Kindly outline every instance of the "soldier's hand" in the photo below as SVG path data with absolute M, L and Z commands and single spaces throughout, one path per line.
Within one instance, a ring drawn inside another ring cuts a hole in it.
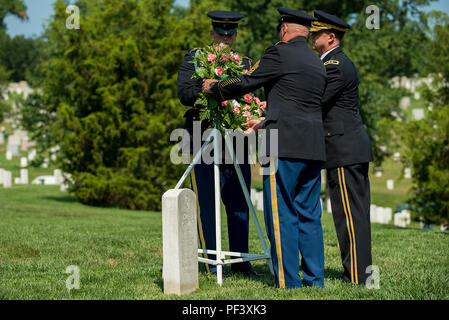
M 212 91 L 210 89 L 210 85 L 215 82 L 217 82 L 217 80 L 215 79 L 205 79 L 203 80 L 202 91 L 204 93 L 212 93 Z
M 251 134 L 254 132 L 255 132 L 263 126 L 263 121 L 266 119 L 264 118 L 257 118 L 259 119 L 251 120 L 250 120 L 243 125 L 248 126 L 248 129 L 242 132 L 245 134 Z
M 260 107 L 265 113 L 266 111 L 267 102 L 266 101 L 262 101 L 260 104 Z

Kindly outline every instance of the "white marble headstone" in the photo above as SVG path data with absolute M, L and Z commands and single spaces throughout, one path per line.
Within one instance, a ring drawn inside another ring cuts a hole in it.
M 21 157 L 20 164 L 20 165 L 22 168 L 27 167 L 27 158 L 25 157 Z
M 171 189 L 164 193 L 162 200 L 163 258 L 163 272 L 164 294 L 175 294 L 179 295 L 189 293 L 197 289 L 199 285 L 198 274 L 198 255 L 197 232 L 197 220 L 196 195 L 191 189 Z
M 3 183 L 5 188 L 8 188 L 12 186 L 12 175 L 11 171 L 5 171 L 4 174 L 4 178 Z
M 28 184 L 29 182 L 28 169 L 21 169 L 20 172 L 20 180 L 21 184 Z
M 387 179 L 387 189 L 390 190 L 394 190 L 394 180 L 389 179 L 388 181 Z
M 411 169 L 409 168 L 405 168 L 404 171 L 404 178 L 407 179 L 411 179 Z

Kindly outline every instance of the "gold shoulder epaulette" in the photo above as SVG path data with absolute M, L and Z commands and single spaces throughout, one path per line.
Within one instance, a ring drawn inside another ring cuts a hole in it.
M 276 45 L 283 43 L 289 43 L 285 41 L 280 41 L 275 44 Z
M 335 60 L 329 60 L 324 63 L 325 66 L 330 65 L 339 65 L 340 63 L 339 61 Z

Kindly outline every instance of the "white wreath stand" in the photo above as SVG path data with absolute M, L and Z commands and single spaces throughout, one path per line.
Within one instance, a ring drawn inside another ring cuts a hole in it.
M 267 245 L 254 208 L 252 203 L 237 159 L 232 144 L 228 138 L 227 132 L 225 138 L 226 147 L 232 156 L 234 166 L 247 204 L 252 217 L 262 246 L 264 251 L 264 255 L 236 252 L 222 251 L 221 222 L 220 182 L 219 163 L 219 156 L 220 152 L 214 152 L 214 182 L 215 204 L 216 238 L 216 250 L 198 249 L 198 254 L 216 254 L 216 260 L 201 257 L 197 257 L 199 262 L 206 263 L 217 266 L 217 281 L 218 285 L 222 286 L 222 266 L 226 264 L 238 263 L 255 260 L 266 259 L 268 263 L 271 273 L 273 273 L 270 251 Z M 214 128 L 199 151 L 195 156 L 186 171 L 176 185 L 175 189 L 179 189 L 193 168 L 199 161 L 203 152 L 212 139 L 214 143 L 214 150 L 219 150 L 218 134 L 218 130 Z M 226 259 L 226 256 L 238 258 Z

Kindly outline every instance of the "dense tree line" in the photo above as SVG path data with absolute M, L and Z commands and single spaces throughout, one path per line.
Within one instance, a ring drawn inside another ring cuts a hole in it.
M 280 40 L 275 28 L 279 17 L 276 7 L 298 8 L 310 12 L 316 8 L 336 14 L 352 24 L 352 28 L 344 38 L 343 47 L 358 68 L 360 79 L 360 105 L 363 118 L 374 146 L 376 161 L 379 165 L 388 154 L 379 147 L 394 145 L 398 140 L 397 120 L 402 111 L 398 108 L 399 100 L 406 92 L 391 87 L 391 78 L 397 76 L 427 75 L 435 70 L 434 56 L 442 56 L 437 50 L 429 52 L 430 47 L 435 46 L 436 36 L 423 9 L 432 0 L 353 0 L 349 1 L 329 0 L 256 0 L 252 1 L 226 0 L 219 3 L 208 0 L 191 0 L 189 8 L 174 7 L 174 1 L 134 0 L 97 0 L 93 1 L 79 0 L 74 3 L 80 8 L 81 29 L 66 29 L 66 1 L 58 0 L 55 5 L 55 12 L 43 38 L 33 44 L 22 41 L 19 45 L 33 47 L 41 58 L 31 73 L 14 67 L 14 71 L 28 77 L 39 90 L 29 98 L 24 108 L 24 125 L 34 136 L 43 154 L 56 144 L 60 146 L 60 159 L 63 170 L 72 174 L 75 182 L 71 190 L 85 203 L 102 206 L 113 206 L 141 209 L 159 209 L 161 193 L 174 185 L 183 168 L 170 163 L 169 155 L 173 143 L 169 141 L 170 131 L 182 127 L 184 108 L 176 97 L 176 78 L 178 68 L 186 49 L 209 45 L 210 20 L 205 16 L 209 10 L 228 9 L 242 12 L 246 17 L 240 24 L 236 50 L 258 61 L 266 47 Z M 366 20 L 370 14 L 365 12 L 367 5 L 376 5 L 380 10 L 380 29 L 366 29 Z
M 423 120 L 411 121 L 402 131 L 402 137 L 406 147 L 406 152 L 403 158 L 404 163 L 412 168 L 413 178 L 412 196 L 410 200 L 412 209 L 424 223 L 449 223 L 449 217 L 449 45 L 449 17 L 440 13 L 435 13 L 432 18 L 435 23 L 433 28 L 429 31 L 433 40 L 426 49 L 427 54 L 433 58 L 426 61 L 426 67 L 432 75 L 433 81 L 430 86 L 424 85 L 422 91 L 424 99 L 429 107 L 426 111 L 426 116 Z

